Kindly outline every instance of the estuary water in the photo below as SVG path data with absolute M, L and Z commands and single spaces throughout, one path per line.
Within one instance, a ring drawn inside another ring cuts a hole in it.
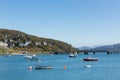
M 99 53 L 95 55 L 91 54 L 88 55 L 80 54 L 75 58 L 71 58 L 67 56 L 70 56 L 66 54 L 60 55 L 38 55 L 36 56 L 42 60 L 43 61 L 38 62 L 34 61 L 29 61 L 25 59 L 23 55 L 13 55 L 9 57 L 1 56 L 0 57 L 0 80 L 120 80 L 120 55 L 118 54 L 107 55 L 106 53 Z M 53 66 L 53 69 L 41 70 L 35 70 L 35 65 L 39 65 L 37 64 L 42 65 L 48 65 Z M 94 57 L 100 59 L 97 61 L 91 62 L 87 62 L 83 61 L 83 58 L 89 56 Z M 91 68 L 87 68 L 83 67 L 86 65 L 91 65 Z M 33 68 L 31 71 L 27 68 L 30 66 L 34 67 Z M 64 69 L 64 67 L 66 64 L 66 69 Z

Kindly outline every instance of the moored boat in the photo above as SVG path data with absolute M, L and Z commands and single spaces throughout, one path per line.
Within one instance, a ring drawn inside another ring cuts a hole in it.
M 6 54 L 3 56 L 8 57 L 12 56 L 10 55 L 12 54 Z
M 33 61 L 38 61 L 39 60 L 36 56 L 32 55 L 25 55 L 24 58 L 28 60 L 32 61 L 35 60 Z
M 53 69 L 53 67 L 51 66 L 42 66 L 38 65 L 34 68 L 37 69 Z
M 85 61 L 98 61 L 98 58 L 95 58 L 87 57 L 82 59 Z
M 70 57 L 76 57 L 76 55 L 71 53 L 69 56 Z
M 91 65 L 86 65 L 83 67 L 87 68 L 91 68 Z

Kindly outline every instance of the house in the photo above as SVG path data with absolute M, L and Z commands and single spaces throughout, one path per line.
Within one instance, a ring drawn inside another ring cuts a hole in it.
M 47 42 L 43 42 L 43 45 L 47 45 Z
M 13 43 L 8 43 L 8 47 L 11 48 L 15 47 L 15 44 Z
M 28 46 L 31 42 L 32 41 L 29 41 L 25 42 L 24 46 Z
M 35 46 L 41 46 L 43 44 L 40 42 L 35 42 Z
M 7 43 L 8 41 L 8 39 L 4 39 L 4 42 Z
M 13 42 L 13 39 L 11 38 L 7 38 L 9 39 L 4 39 L 5 44 L 6 43 L 9 42 Z
M 19 43 L 19 46 L 22 47 L 24 46 L 24 43 Z
M 13 39 L 9 39 L 9 42 L 13 42 Z
M 7 43 L 0 41 L 0 46 L 5 47 L 9 46 L 8 45 Z
M 19 45 L 20 47 L 27 46 L 32 42 L 30 41 L 28 41 L 24 43 L 19 43 Z
M 47 42 L 35 42 L 35 46 L 47 45 L 48 45 Z

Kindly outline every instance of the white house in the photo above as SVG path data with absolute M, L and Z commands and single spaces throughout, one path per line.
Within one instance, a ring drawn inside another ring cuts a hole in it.
M 43 42 L 43 45 L 47 45 L 47 42 Z
M 22 46 L 27 46 L 32 42 L 30 41 L 27 42 L 18 44 L 20 45 L 18 46 L 24 47 Z
M 8 45 L 7 43 L 0 41 L 0 46 L 5 47 L 9 46 Z
M 35 42 L 35 45 L 38 46 L 42 45 L 42 43 L 40 42 Z

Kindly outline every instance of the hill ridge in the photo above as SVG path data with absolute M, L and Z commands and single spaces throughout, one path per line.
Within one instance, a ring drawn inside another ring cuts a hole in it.
M 0 45 L 0 46 L 7 47 L 10 49 L 12 49 L 13 52 L 18 51 L 24 51 L 26 47 L 29 53 L 30 51 L 31 53 L 34 52 L 58 52 L 62 53 L 65 52 L 63 53 L 67 52 L 76 51 L 76 49 L 72 47 L 73 46 L 65 42 L 61 41 L 48 38 L 39 37 L 34 35 L 27 34 L 23 32 L 17 30 L 1 29 L 0 30 L 0 40 L 1 44 L 2 44 L 4 45 Z

